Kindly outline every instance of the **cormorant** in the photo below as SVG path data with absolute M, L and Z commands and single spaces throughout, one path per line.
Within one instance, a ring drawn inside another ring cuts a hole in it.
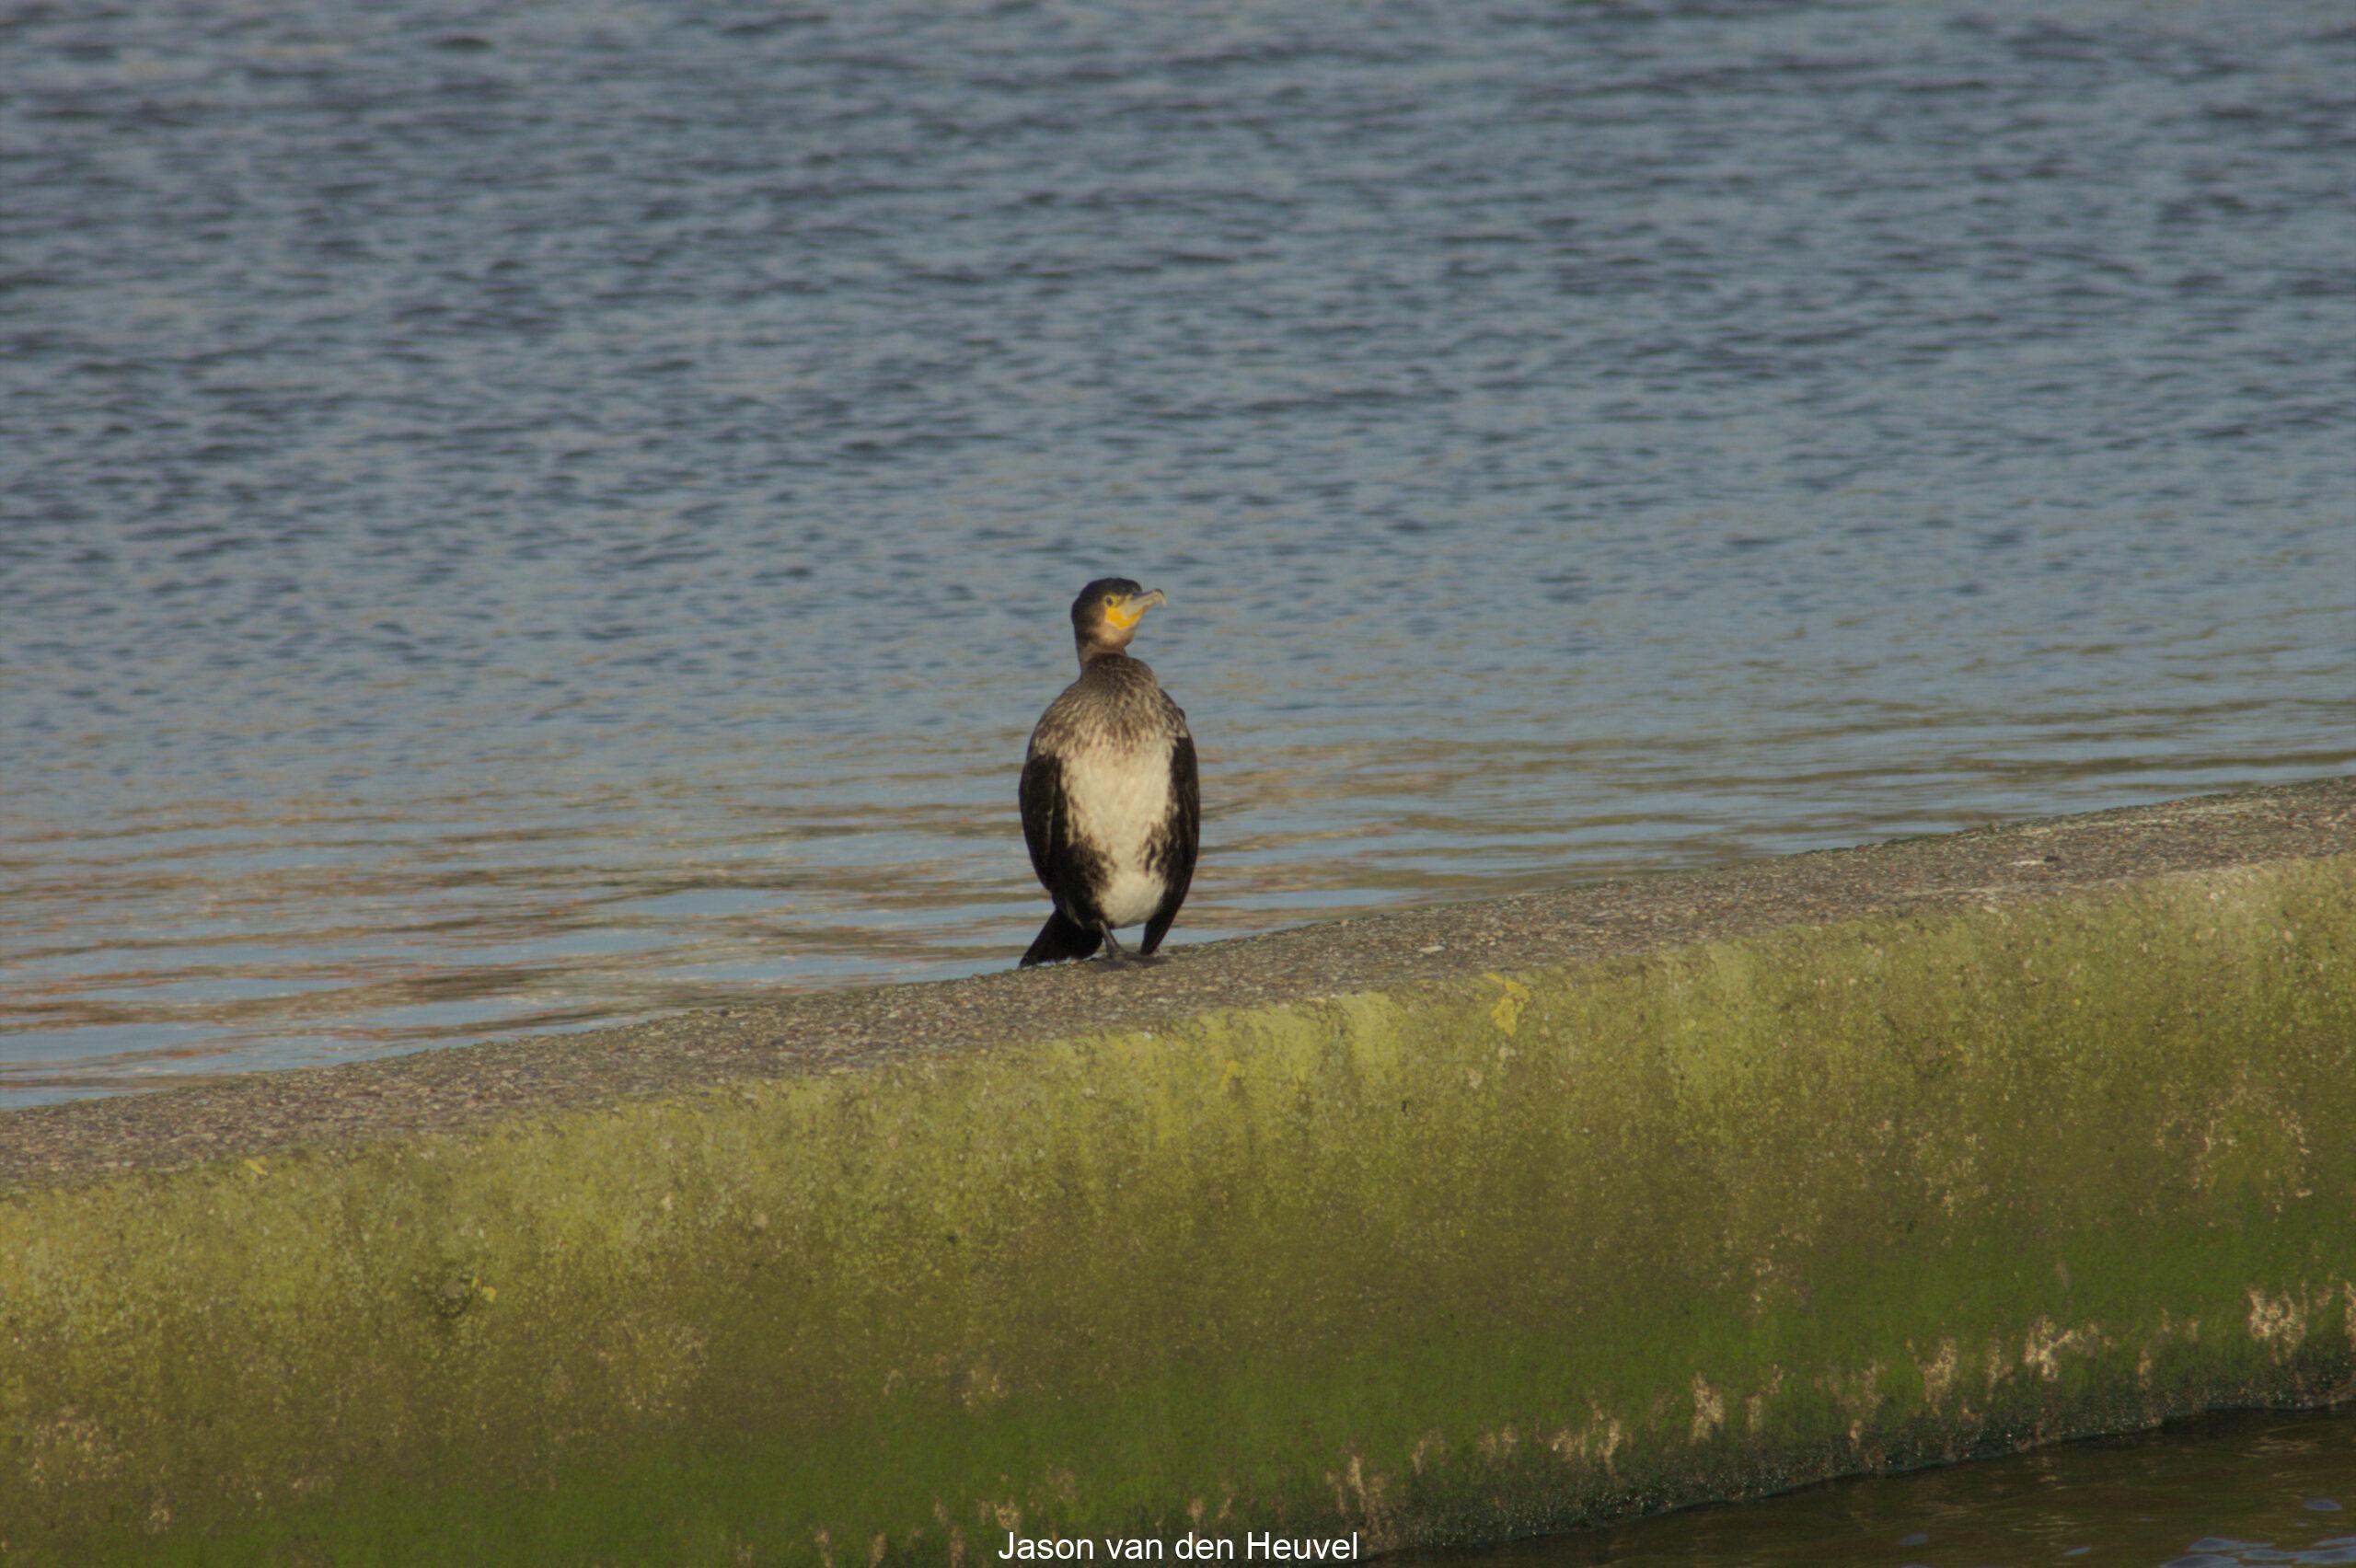
M 1145 923 L 1139 956 L 1155 952 L 1186 895 L 1198 852 L 1199 802 L 1195 753 L 1184 712 L 1160 687 L 1149 667 L 1125 652 L 1145 611 L 1167 601 L 1125 578 L 1091 582 L 1070 608 L 1081 674 L 1044 712 L 1030 739 L 1019 790 L 1023 830 L 1033 865 L 1056 906 L 1020 965 L 1090 957 L 1103 944 L 1114 959 L 1123 954 L 1113 929 Z

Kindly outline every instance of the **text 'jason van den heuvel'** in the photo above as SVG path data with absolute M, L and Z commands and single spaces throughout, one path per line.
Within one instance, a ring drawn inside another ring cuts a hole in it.
M 1010 1532 L 1005 1548 L 997 1556 L 1002 1561 L 1357 1561 L 1363 1556 L 1356 1532 L 1342 1538 L 1298 1539 L 1248 1532 L 1240 1545 L 1235 1539 L 1186 1535 L 1167 1543 L 1158 1539 L 1021 1538 Z

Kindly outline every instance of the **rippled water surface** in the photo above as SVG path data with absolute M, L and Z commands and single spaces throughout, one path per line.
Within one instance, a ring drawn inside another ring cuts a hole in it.
M 1170 593 L 1138 647 L 1192 713 L 1205 767 L 1206 860 L 1178 937 L 2346 770 L 2356 751 L 2356 22 L 2340 1 L 1981 4 L 1394 3 L 711 5 L 0 5 L 0 1103 L 627 1017 L 739 992 L 961 973 L 1011 962 L 1043 913 L 1012 814 L 1013 778 L 1029 723 L 1071 672 L 1064 607 L 1081 581 L 1114 570 Z
M 1691 1510 L 1615 1528 L 1525 1541 L 1493 1550 L 1400 1558 L 1399 1568 L 2206 1568 L 2356 1563 L 2356 1408 L 2331 1413 L 2246 1413 L 2196 1421 L 2148 1436 L 2062 1445 L 2013 1457 L 1890 1478 L 1838 1482 L 1758 1503 Z

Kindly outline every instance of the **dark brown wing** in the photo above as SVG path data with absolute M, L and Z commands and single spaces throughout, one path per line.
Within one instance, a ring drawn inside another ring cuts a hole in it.
M 1019 798 L 1025 839 L 1035 874 L 1053 898 L 1058 910 L 1092 928 L 1095 918 L 1091 853 L 1074 840 L 1062 778 L 1061 763 L 1055 755 L 1034 752 L 1026 760 L 1021 778 Z
M 1149 955 L 1158 948 L 1187 894 L 1198 854 L 1200 811 L 1196 753 L 1191 736 L 1182 731 L 1173 744 L 1172 761 L 1172 814 L 1163 835 L 1155 847 L 1154 859 L 1165 881 L 1164 897 L 1147 923 L 1139 951 Z
M 1020 813 L 1030 860 L 1040 882 L 1052 891 L 1054 885 L 1050 871 L 1059 837 L 1061 796 L 1059 762 L 1056 758 L 1034 753 L 1027 756 L 1021 775 L 1019 789 Z

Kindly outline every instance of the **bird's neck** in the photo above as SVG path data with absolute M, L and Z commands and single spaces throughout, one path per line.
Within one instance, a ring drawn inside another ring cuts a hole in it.
M 1101 643 L 1080 642 L 1078 646 L 1078 654 L 1081 670 L 1085 674 L 1092 663 L 1107 661 L 1126 661 L 1125 644 L 1118 645 Z

